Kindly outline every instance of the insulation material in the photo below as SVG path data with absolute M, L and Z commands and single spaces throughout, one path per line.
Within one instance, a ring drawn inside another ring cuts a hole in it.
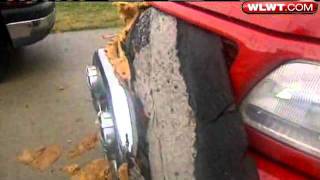
M 148 4 L 144 2 L 137 2 L 133 3 L 125 2 L 115 2 L 114 5 L 118 6 L 119 15 L 120 13 L 120 18 L 124 21 L 125 25 L 125 26 L 107 45 L 105 49 L 106 51 L 107 56 L 115 71 L 119 78 L 123 80 L 128 81 L 131 79 L 131 75 L 130 70 L 129 63 L 122 46 L 133 26 L 141 11 L 148 7 Z
M 17 158 L 18 161 L 26 165 L 28 165 L 32 167 L 41 171 L 47 170 L 46 169 L 49 167 L 56 161 L 58 160 L 61 155 L 62 150 L 60 149 L 62 148 L 58 145 L 54 144 L 49 146 L 39 148 L 39 149 L 34 150 L 28 149 L 23 150 L 23 151 Z
M 69 164 L 71 165 L 67 165 L 62 168 L 62 171 L 70 175 L 74 175 L 80 171 L 80 166 L 77 164 Z
M 68 157 L 72 159 L 78 157 L 87 152 L 95 148 L 98 143 L 98 137 L 96 133 L 92 134 L 91 134 L 81 140 L 79 144 L 74 147 L 74 149 L 70 150 L 68 153 Z
M 94 160 L 87 164 L 82 168 L 77 164 L 72 164 L 68 165 L 61 169 L 66 173 L 69 174 L 71 178 L 69 179 L 74 180 L 115 180 L 111 169 L 110 162 L 104 159 L 96 159 L 98 160 Z M 129 180 L 128 169 L 128 165 L 129 164 L 125 163 L 120 166 L 118 173 L 118 179 L 121 180 Z
M 96 159 L 98 160 L 94 160 L 89 163 L 82 168 L 81 169 L 76 165 L 75 164 L 67 166 L 64 168 L 65 172 L 69 173 L 70 176 L 71 174 L 71 180 L 113 180 L 112 177 L 112 173 L 110 165 L 108 161 L 104 159 Z
M 119 168 L 118 175 L 119 173 L 119 179 L 122 180 L 129 180 L 128 168 L 128 164 L 127 163 L 123 163 Z

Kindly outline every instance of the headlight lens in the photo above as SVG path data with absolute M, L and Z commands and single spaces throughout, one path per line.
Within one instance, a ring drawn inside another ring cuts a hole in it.
M 241 106 L 241 111 L 245 121 L 249 125 L 278 140 L 303 151 L 311 154 L 320 158 L 320 65 L 295 61 L 281 66 L 266 77 L 254 88 L 243 102 Z

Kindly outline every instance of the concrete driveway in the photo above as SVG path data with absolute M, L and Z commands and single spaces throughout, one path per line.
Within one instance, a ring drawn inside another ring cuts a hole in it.
M 85 65 L 90 64 L 94 50 L 105 45 L 107 42 L 100 37 L 104 34 L 111 34 L 117 30 L 92 30 L 90 31 L 83 31 L 53 34 L 50 35 L 45 39 L 35 44 L 16 51 L 13 55 L 9 74 L 5 82 L 0 84 L 0 180 L 47 180 L 68 179 L 67 175 L 60 171 L 61 167 L 72 162 L 83 163 L 103 156 L 99 147 L 92 151 L 73 161 L 66 160 L 66 152 L 72 148 L 79 140 L 95 130 L 94 118 L 96 117 L 92 106 L 89 92 L 86 86 L 85 75 Z M 35 148 L 53 143 L 57 143 L 63 146 L 63 154 L 57 162 L 45 172 L 39 172 L 21 164 L 16 161 L 16 157 L 24 148 Z

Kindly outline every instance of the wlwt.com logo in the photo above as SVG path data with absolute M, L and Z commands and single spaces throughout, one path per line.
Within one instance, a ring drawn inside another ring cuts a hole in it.
M 275 1 L 271 2 L 247 1 L 249 2 L 244 2 L 242 5 L 242 9 L 245 13 L 252 14 L 311 14 L 316 13 L 318 8 L 318 4 L 314 2 L 301 2 L 297 1 L 293 2 L 291 1 L 279 2 L 281 1 L 273 2 Z

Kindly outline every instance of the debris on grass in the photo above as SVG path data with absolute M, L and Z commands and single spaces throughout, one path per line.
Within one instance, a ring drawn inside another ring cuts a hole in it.
M 45 170 L 58 160 L 61 155 L 61 153 L 62 151 L 60 146 L 55 144 L 39 148 L 35 150 L 30 149 L 26 149 L 22 151 L 22 152 L 17 158 L 18 161 L 26 165 L 28 165 L 32 167 L 41 171 L 43 171 Z
M 82 139 L 79 144 L 74 147 L 74 149 L 70 150 L 68 153 L 68 157 L 71 159 L 78 157 L 87 152 L 95 148 L 98 143 L 98 137 L 96 133 L 93 133 Z

